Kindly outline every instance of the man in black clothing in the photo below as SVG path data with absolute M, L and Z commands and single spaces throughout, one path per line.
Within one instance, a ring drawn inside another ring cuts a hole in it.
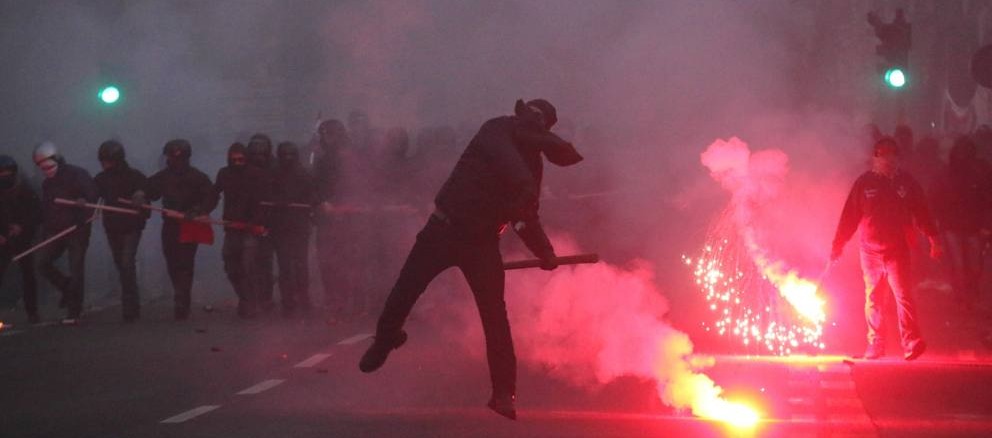
M 311 206 L 315 204 L 316 194 L 313 179 L 301 163 L 298 146 L 290 142 L 279 143 L 277 150 L 278 164 L 276 170 L 274 183 L 271 239 L 274 243 L 279 272 L 278 276 L 283 315 L 289 317 L 299 308 L 306 312 L 311 307 L 308 293 L 309 275 L 308 253 L 311 224 L 311 208 L 303 208 L 302 205 Z
M 180 219 L 163 215 L 161 240 L 168 271 L 174 290 L 174 319 L 179 321 L 188 319 L 191 305 L 191 291 L 198 243 L 185 240 L 181 234 L 182 221 L 192 221 L 201 216 L 206 216 L 216 207 L 218 199 L 213 186 L 208 176 L 190 165 L 192 150 L 188 140 L 176 139 L 166 143 L 163 150 L 167 167 L 149 178 L 143 195 L 150 203 L 162 198 L 163 207 L 184 213 L 184 217 Z
M 987 239 L 992 232 L 992 166 L 978 155 L 977 145 L 970 137 L 962 136 L 957 139 L 950 151 L 948 164 L 938 175 L 932 187 L 931 197 L 933 209 L 941 232 L 947 245 L 948 260 L 956 299 L 965 310 L 972 311 L 980 299 L 980 284 L 984 262 L 983 250 Z
M 341 239 L 342 230 L 340 226 L 340 220 L 331 213 L 334 203 L 339 202 L 342 168 L 342 151 L 349 147 L 350 140 L 343 123 L 334 119 L 321 121 L 318 130 L 318 154 L 314 163 L 313 175 L 316 186 L 316 199 L 321 207 L 316 213 L 316 255 L 324 292 L 324 304 L 327 310 L 329 321 L 333 321 L 342 316 L 343 309 L 347 306 L 350 291 L 344 290 L 339 272 L 347 268 L 338 262 L 343 259 L 338 243 Z
M 0 284 L 5 273 L 14 256 L 29 248 L 37 230 L 41 217 L 40 200 L 32 188 L 19 177 L 17 163 L 12 157 L 0 154 Z M 18 261 L 22 276 L 23 300 L 29 323 L 34 324 L 40 322 L 37 305 L 37 283 L 35 274 L 34 257 L 29 254 Z
M 861 230 L 860 254 L 866 289 L 865 315 L 868 327 L 868 346 L 863 358 L 876 359 L 884 355 L 884 308 L 889 289 L 895 299 L 901 340 L 905 360 L 912 360 L 924 353 L 926 346 L 919 329 L 912 292 L 911 240 L 917 228 L 930 239 L 931 257 L 939 258 L 943 251 L 923 190 L 914 178 L 899 169 L 899 145 L 892 137 L 885 137 L 875 142 L 872 169 L 862 175 L 855 181 L 843 209 L 833 242 L 830 258 L 833 263 L 840 258 L 844 246 L 857 230 Z
M 261 169 L 247 164 L 246 147 L 240 143 L 234 143 L 228 149 L 228 165 L 218 172 L 214 186 L 217 194 L 224 197 L 223 219 L 246 224 L 262 224 L 266 208 L 259 203 L 268 198 L 268 186 L 265 182 L 267 174 Z M 243 318 L 251 318 L 257 315 L 259 280 L 256 261 L 261 232 L 252 228 L 226 226 L 222 254 L 225 272 L 239 298 L 238 315 Z
M 401 346 L 407 337 L 402 327 L 414 304 L 432 280 L 445 269 L 456 266 L 462 271 L 473 293 L 483 325 L 493 392 L 488 407 L 502 415 L 515 420 L 516 362 L 504 300 L 504 274 L 499 246 L 500 233 L 510 224 L 531 251 L 542 260 L 542 269 L 555 269 L 553 248 L 542 227 L 538 214 L 538 199 L 543 168 L 542 153 L 553 163 L 564 166 L 575 164 L 583 159 L 572 146 L 549 131 L 557 119 L 555 108 L 545 100 L 538 99 L 525 103 L 518 100 L 514 116 L 498 117 L 485 122 L 469 144 L 435 199 L 436 209 L 420 233 L 387 300 L 377 325 L 375 339 L 359 363 L 362 372 L 372 372 L 383 365 L 390 351 Z
M 148 216 L 147 211 L 141 211 L 139 216 L 108 212 L 103 215 L 103 223 L 114 262 L 119 274 L 122 291 L 122 318 L 125 323 L 132 323 L 140 317 L 140 301 L 137 282 L 136 261 L 137 248 Z M 145 186 L 147 178 L 143 173 L 130 167 L 126 160 L 124 147 L 119 141 L 109 140 L 100 145 L 98 152 L 98 159 L 103 169 L 94 179 L 100 196 L 106 205 L 128 208 L 145 204 L 142 190 Z M 118 200 L 122 198 L 131 200 L 131 204 L 125 204 Z
M 78 325 L 82 310 L 85 280 L 85 256 L 88 246 L 91 228 L 89 220 L 93 213 L 90 209 L 68 206 L 54 203 L 56 198 L 73 200 L 79 203 L 96 202 L 98 194 L 96 186 L 91 176 L 85 169 L 66 163 L 53 144 L 46 141 L 35 148 L 33 160 L 46 177 L 42 185 L 42 237 L 47 238 L 71 227 L 76 227 L 72 232 L 39 250 L 39 268 L 43 276 L 63 294 L 62 302 L 67 306 L 67 316 L 61 321 L 65 325 Z M 55 267 L 53 263 L 64 253 L 68 253 L 69 275 L 64 274 Z
M 257 277 L 257 295 L 259 307 L 263 310 L 268 311 L 274 309 L 273 297 L 274 281 L 274 257 L 275 249 L 271 238 L 267 236 L 258 236 L 258 246 L 255 258 L 255 269 Z M 271 140 L 267 135 L 259 133 L 252 136 L 247 147 L 248 164 L 261 171 L 260 175 L 264 179 L 267 190 L 271 190 L 272 180 L 274 176 L 273 149 Z M 260 224 L 267 227 L 272 224 L 267 223 Z

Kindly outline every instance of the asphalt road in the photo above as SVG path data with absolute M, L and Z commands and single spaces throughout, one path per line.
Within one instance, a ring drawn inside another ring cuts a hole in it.
M 485 409 L 489 385 L 485 361 L 440 338 L 428 323 L 411 322 L 409 342 L 378 372 L 368 375 L 358 372 L 357 360 L 368 344 L 372 320 L 330 325 L 318 319 L 286 320 L 273 316 L 247 322 L 235 319 L 231 308 L 196 312 L 192 321 L 173 323 L 168 306 L 152 304 L 138 324 L 122 325 L 115 307 L 90 314 L 80 327 L 22 326 L 16 314 L 4 313 L 7 323 L 0 333 L 0 437 L 427 437 L 444 436 L 522 437 L 891 436 L 992 436 L 992 361 L 981 354 L 965 357 L 934 354 L 910 364 L 894 358 L 874 362 L 849 361 L 837 356 L 785 359 L 761 357 L 718 356 L 707 372 L 733 398 L 751 401 L 765 416 L 754 430 L 741 431 L 670 409 L 659 402 L 653 382 L 627 378 L 590 391 L 549 378 L 544 370 L 522 366 L 519 385 L 519 421 L 509 421 Z

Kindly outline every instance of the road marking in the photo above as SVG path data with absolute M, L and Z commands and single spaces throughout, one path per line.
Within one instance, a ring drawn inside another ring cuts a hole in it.
M 285 379 L 271 379 L 259 383 L 253 386 L 241 391 L 236 394 L 238 395 L 250 395 L 257 394 L 277 386 L 285 381 Z
M 829 374 L 850 374 L 850 369 L 847 365 L 841 364 L 822 364 L 817 366 L 818 371 L 822 373 Z
M 977 360 L 976 350 L 960 350 L 957 354 L 957 359 L 965 361 L 973 361 Z
M 820 381 L 820 388 L 827 390 L 835 390 L 854 391 L 856 387 L 854 382 L 850 380 L 839 380 L 833 381 L 829 380 Z
M 338 345 L 352 345 L 370 338 L 374 335 L 370 334 L 359 334 L 343 340 L 338 342 Z
M 309 358 L 295 365 L 294 368 L 303 368 L 312 367 L 322 361 L 331 356 L 331 354 L 319 353 L 320 354 L 315 354 Z
M 840 408 L 863 409 L 863 405 L 860 399 L 856 398 L 826 398 L 826 404 L 828 408 Z
M 793 397 L 788 399 L 788 403 L 791 405 L 810 406 L 815 404 L 814 400 L 810 398 L 798 397 Z
M 161 421 L 161 423 L 181 423 L 214 410 L 220 407 L 220 405 L 204 405 L 166 419 Z

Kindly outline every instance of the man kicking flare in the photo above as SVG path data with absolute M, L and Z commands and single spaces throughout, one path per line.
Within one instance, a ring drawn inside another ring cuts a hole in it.
M 391 351 L 402 346 L 408 337 L 402 327 L 414 304 L 432 280 L 448 267 L 457 266 L 463 273 L 472 291 L 483 325 L 493 392 L 488 407 L 511 420 L 516 418 L 515 405 L 516 361 L 504 300 L 504 271 L 499 246 L 500 233 L 510 224 L 526 245 L 542 262 L 542 269 L 551 270 L 557 267 L 553 248 L 541 225 L 538 214 L 538 200 L 542 175 L 541 152 L 555 165 L 570 166 L 583 159 L 570 144 L 548 130 L 557 122 L 556 109 L 547 100 L 537 99 L 529 102 L 517 101 L 514 116 L 501 116 L 485 122 L 466 148 L 449 177 L 435 198 L 436 208 L 421 231 L 386 301 L 378 322 L 374 342 L 360 360 L 359 368 L 366 373 L 374 371 L 383 365 Z

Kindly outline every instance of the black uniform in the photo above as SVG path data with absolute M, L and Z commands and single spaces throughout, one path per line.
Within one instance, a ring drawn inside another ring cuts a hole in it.
M 242 223 L 259 224 L 264 223 L 265 208 L 259 203 L 267 198 L 268 186 L 265 182 L 266 174 L 258 168 L 241 163 L 233 163 L 230 156 L 239 152 L 244 159 L 244 147 L 236 143 L 229 150 L 229 165 L 219 170 L 214 186 L 217 194 L 224 197 L 223 219 Z M 239 298 L 238 313 L 240 317 L 250 317 L 256 315 L 258 303 L 258 294 L 260 278 L 255 268 L 259 242 L 259 236 L 253 230 L 240 227 L 226 227 L 222 254 L 225 272 Z
M 346 304 L 348 293 L 344 289 L 339 271 L 348 268 L 340 264 L 342 248 L 339 244 L 341 232 L 338 219 L 318 211 L 315 219 L 316 227 L 316 249 L 317 261 L 324 293 L 324 305 L 328 310 L 330 318 L 337 318 Z M 336 120 L 327 120 L 321 123 L 319 141 L 320 153 L 316 158 L 313 168 L 313 176 L 316 187 L 316 199 L 321 204 L 332 204 L 339 201 L 342 171 L 342 150 L 348 147 L 349 140 L 343 124 Z
M 103 214 L 103 223 L 114 262 L 118 270 L 122 291 L 122 316 L 125 321 L 132 321 L 140 316 L 140 302 L 137 282 L 136 255 L 138 246 L 148 215 L 143 210 L 140 215 L 132 215 L 109 212 Z M 112 167 L 97 174 L 94 179 L 100 196 L 106 205 L 134 209 L 133 205 L 120 202 L 120 197 L 129 200 L 146 186 L 147 178 L 143 173 L 130 167 L 126 161 L 121 160 Z
M 16 164 L 10 159 L 14 169 L 8 181 L 0 180 L 0 233 L 4 241 L 0 246 L 0 283 L 14 256 L 29 248 L 36 233 L 41 217 L 40 201 L 36 193 L 23 181 L 19 179 L 16 170 Z M 22 276 L 24 306 L 31 322 L 38 322 L 37 295 L 37 283 L 35 273 L 34 258 L 29 254 L 18 261 Z
M 48 238 L 72 226 L 78 226 L 74 231 L 39 250 L 39 268 L 42 275 L 63 294 L 63 301 L 67 308 L 67 319 L 77 319 L 82 311 L 85 280 L 85 256 L 88 246 L 91 229 L 91 225 L 88 221 L 93 214 L 93 210 L 71 206 L 60 205 L 55 203 L 56 198 L 71 200 L 83 199 L 91 203 L 97 201 L 97 188 L 91 176 L 85 169 L 62 162 L 59 166 L 56 174 L 42 183 L 42 238 Z M 64 253 L 68 253 L 69 275 L 63 273 L 55 267 L 54 262 Z
M 165 208 L 184 212 L 188 218 L 209 214 L 216 207 L 218 199 L 208 175 L 189 165 L 187 156 L 184 163 L 180 162 L 151 176 L 148 180 L 145 191 L 148 201 L 161 199 Z M 181 242 L 180 237 L 181 220 L 163 216 L 162 237 L 162 246 L 170 278 L 174 288 L 175 317 L 180 320 L 188 318 L 191 302 L 191 291 L 198 243 Z M 167 146 L 166 154 L 170 153 Z
M 308 291 L 309 277 L 308 250 L 312 221 L 310 208 L 290 207 L 289 203 L 312 206 L 316 203 L 316 191 L 312 175 L 300 164 L 295 147 L 290 148 L 284 143 L 279 146 L 279 163 L 275 175 L 272 198 L 275 204 L 271 218 L 271 238 L 274 243 L 279 272 L 278 279 L 284 314 L 288 316 L 295 312 L 298 307 L 308 311 L 311 305 Z
M 536 129 L 517 117 L 507 116 L 488 120 L 471 141 L 435 199 L 436 210 L 420 233 L 385 304 L 376 329 L 376 343 L 397 346 L 405 336 L 401 329 L 414 304 L 434 277 L 449 267 L 456 266 L 462 271 L 473 293 L 483 323 L 494 398 L 512 398 L 515 393 L 516 371 L 515 355 L 504 300 L 504 274 L 499 246 L 500 232 L 510 223 L 533 253 L 550 264 L 555 253 L 542 228 L 538 214 L 538 198 L 542 173 L 541 152 L 551 148 L 568 149 L 575 157 L 571 164 L 581 159 L 571 146 L 550 132 Z M 362 360 L 362 371 L 373 371 L 378 366 L 365 363 L 377 348 L 375 344 Z
M 258 246 L 255 256 L 255 273 L 257 277 L 257 284 L 258 304 L 261 309 L 268 310 L 274 309 L 273 298 L 273 293 L 275 281 L 274 274 L 274 265 L 275 247 L 270 236 L 257 236 Z M 251 139 L 246 149 L 249 166 L 255 167 L 262 172 L 261 177 L 266 190 L 271 190 L 275 171 L 272 154 L 272 142 L 266 134 L 254 134 Z M 261 225 L 268 227 L 270 223 L 264 221 Z

